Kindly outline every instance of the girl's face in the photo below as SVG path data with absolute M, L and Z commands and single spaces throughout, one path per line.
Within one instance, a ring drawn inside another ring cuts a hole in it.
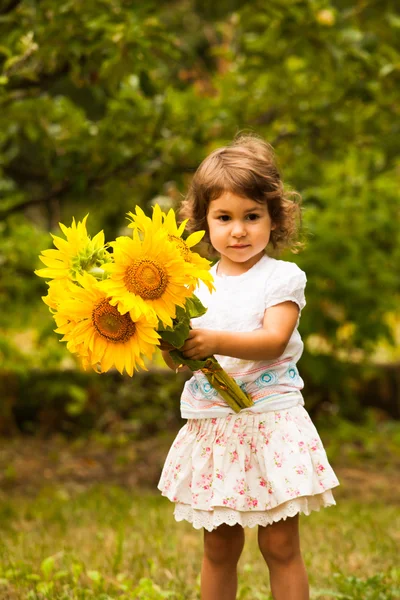
M 251 268 L 262 256 L 270 238 L 270 234 L 274 227 L 266 204 L 262 204 L 248 198 L 244 198 L 226 190 L 219 198 L 210 202 L 207 215 L 207 221 L 211 243 L 214 248 L 221 256 L 220 265 L 226 274 L 240 274 Z

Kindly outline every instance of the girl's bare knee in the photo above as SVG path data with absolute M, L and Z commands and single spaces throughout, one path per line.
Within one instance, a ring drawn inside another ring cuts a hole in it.
M 237 563 L 243 550 L 245 538 L 243 528 L 239 525 L 231 526 L 224 524 L 210 532 L 204 529 L 204 556 L 214 564 L 224 564 L 228 563 L 233 564 Z
M 287 564 L 294 560 L 300 553 L 300 546 L 298 526 L 298 519 L 295 517 L 284 521 L 280 521 L 266 527 L 259 527 L 258 534 L 258 542 L 260 550 L 267 564 L 276 563 Z
M 270 545 L 265 546 L 260 546 L 261 552 L 267 564 L 277 563 L 280 564 L 290 564 L 300 553 L 299 548 L 295 545 L 289 542 L 281 543 L 274 546 Z

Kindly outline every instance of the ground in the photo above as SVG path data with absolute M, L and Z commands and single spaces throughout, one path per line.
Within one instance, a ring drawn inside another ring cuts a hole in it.
M 163 463 L 176 432 L 167 431 L 161 436 L 135 441 L 124 435 L 107 436 L 94 432 L 89 439 L 68 440 L 59 435 L 47 438 L 17 437 L 0 440 L 0 600 L 86 600 L 93 597 L 106 600 L 162 600 L 200 600 L 200 568 L 202 557 L 202 533 L 185 522 L 175 523 L 171 503 L 158 492 L 157 485 Z M 393 600 L 400 597 L 400 571 L 397 566 L 400 541 L 399 502 L 400 491 L 396 485 L 400 468 L 399 453 L 393 445 L 397 434 L 391 429 L 378 437 L 359 430 L 359 440 L 355 440 L 354 429 L 335 429 L 335 439 L 322 435 L 341 484 L 334 493 L 338 505 L 304 518 L 301 524 L 303 552 L 310 578 L 311 598 L 316 600 Z M 239 563 L 238 600 L 270 600 L 268 571 L 257 546 L 257 532 L 255 528 L 246 531 L 246 544 Z

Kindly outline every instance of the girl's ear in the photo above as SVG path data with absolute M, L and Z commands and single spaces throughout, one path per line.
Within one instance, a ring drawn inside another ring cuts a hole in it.
M 272 222 L 271 225 L 271 229 L 270 227 L 271 231 L 276 229 L 276 224 Z

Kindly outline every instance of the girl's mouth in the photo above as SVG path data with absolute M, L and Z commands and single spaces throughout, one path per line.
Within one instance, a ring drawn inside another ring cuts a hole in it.
M 250 246 L 248 244 L 244 244 L 242 245 L 232 245 L 231 248 L 240 249 L 246 248 Z

